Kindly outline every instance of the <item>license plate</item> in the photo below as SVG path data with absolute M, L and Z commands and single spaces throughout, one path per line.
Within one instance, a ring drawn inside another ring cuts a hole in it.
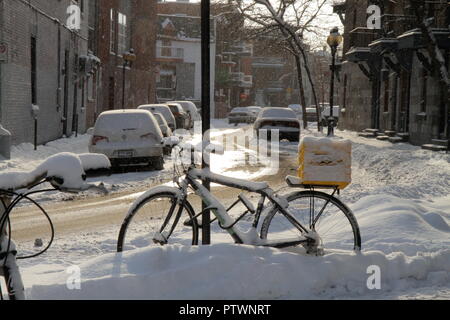
M 131 150 L 125 150 L 121 151 L 118 151 L 118 154 L 119 158 L 129 158 L 133 157 L 133 151 Z

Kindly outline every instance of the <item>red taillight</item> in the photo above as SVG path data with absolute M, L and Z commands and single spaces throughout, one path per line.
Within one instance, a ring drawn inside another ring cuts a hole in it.
M 102 136 L 94 136 L 92 139 L 92 145 L 98 145 L 96 144 L 102 141 L 106 140 L 107 143 L 110 140 L 106 137 Z
M 288 124 L 288 127 L 297 128 L 301 127 L 300 126 L 299 123 L 293 122 L 292 122 Z

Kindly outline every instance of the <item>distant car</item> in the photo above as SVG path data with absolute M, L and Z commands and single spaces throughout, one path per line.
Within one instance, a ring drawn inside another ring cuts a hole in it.
M 173 133 L 169 126 L 168 126 L 167 122 L 162 114 L 157 112 L 154 112 L 153 114 L 158 123 L 159 126 L 162 132 L 164 137 L 169 137 L 173 135 Z
M 257 119 L 254 125 L 254 129 L 256 133 L 259 140 L 261 130 L 268 130 L 268 139 L 270 136 L 270 132 L 273 130 L 279 130 L 279 134 L 280 140 L 286 139 L 290 141 L 298 142 L 300 139 L 300 122 L 297 117 L 294 111 L 288 108 L 278 108 L 270 107 L 262 110 Z
M 250 111 L 252 115 L 249 120 L 250 123 L 253 123 L 257 118 L 259 114 L 262 110 L 262 107 L 256 106 L 248 106 L 250 107 L 245 107 Z
M 147 105 L 143 105 L 138 107 L 138 109 L 141 109 L 149 111 L 153 113 L 158 112 L 156 113 L 161 113 L 164 117 L 169 127 L 174 132 L 177 128 L 176 122 L 175 118 L 170 109 L 167 105 L 163 104 L 149 104 Z
M 233 108 L 232 110 L 228 116 L 229 124 L 233 124 L 248 123 L 250 122 L 253 115 L 252 111 L 250 109 L 243 107 Z
M 306 121 L 309 122 L 317 122 L 317 110 L 315 106 L 311 106 L 313 107 L 306 108 Z
M 288 106 L 288 107 L 296 113 L 298 119 L 303 119 L 303 110 L 301 105 L 299 104 L 292 104 Z
M 133 110 L 108 111 L 101 114 L 97 119 L 92 137 L 89 146 L 90 153 L 98 153 L 106 155 L 110 160 L 113 167 L 118 167 L 134 165 L 148 166 L 161 171 L 164 167 L 163 149 L 162 145 L 163 135 L 155 118 L 150 112 L 143 110 Z
M 190 118 L 190 122 L 189 129 L 193 128 L 196 121 L 201 121 L 201 117 L 199 111 L 197 107 L 193 102 L 189 101 L 172 101 L 167 103 L 177 103 L 181 105 L 185 111 L 189 114 Z
M 166 104 L 170 109 L 175 118 L 176 122 L 177 129 L 190 129 L 190 119 L 189 115 L 183 108 L 180 104 L 176 103 L 166 103 Z
M 326 127 L 328 124 L 327 120 L 331 115 L 331 109 L 328 103 L 328 106 L 323 109 L 321 113 L 321 118 L 322 126 Z M 339 120 L 340 114 L 340 107 L 338 106 L 334 106 L 333 109 L 333 117 L 336 124 Z

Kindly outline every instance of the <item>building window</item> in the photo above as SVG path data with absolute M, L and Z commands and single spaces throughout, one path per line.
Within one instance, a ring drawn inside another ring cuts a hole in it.
M 111 9 L 110 14 L 110 52 L 114 54 L 116 53 L 116 15 L 114 9 Z
M 118 15 L 118 53 L 121 55 L 127 51 L 128 44 L 127 41 L 127 16 L 119 12 Z
M 170 57 L 172 55 L 171 52 L 171 41 L 169 40 L 163 39 L 165 40 L 162 40 L 161 56 L 164 57 Z
M 422 68 L 421 75 L 421 84 L 420 103 L 420 112 L 426 113 L 427 101 L 427 93 L 428 77 L 428 73 L 426 69 L 424 68 Z
M 37 104 L 37 57 L 36 52 L 37 54 L 36 45 L 36 37 L 31 37 L 31 56 L 30 54 L 31 60 L 31 100 L 32 104 Z

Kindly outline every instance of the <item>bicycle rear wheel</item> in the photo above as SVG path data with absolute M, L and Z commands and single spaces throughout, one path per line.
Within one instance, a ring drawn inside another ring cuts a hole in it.
M 338 199 L 326 193 L 315 191 L 303 191 L 296 192 L 288 196 L 289 207 L 286 211 L 296 219 L 301 225 L 317 232 L 321 240 L 320 246 L 326 251 L 331 250 L 353 250 L 357 251 L 361 249 L 361 239 L 359 227 L 356 218 L 350 209 Z M 267 214 L 263 222 L 261 230 L 261 238 L 273 241 L 289 238 L 293 236 L 298 237 L 301 233 L 276 207 Z
M 198 245 L 198 224 L 196 220 L 194 210 L 187 200 L 179 204 L 177 192 L 168 192 L 160 192 L 139 200 L 133 206 L 131 211 L 124 220 L 119 234 L 117 251 L 120 252 L 148 246 L 155 244 L 161 245 L 166 244 L 171 244 Z M 192 219 L 192 223 L 188 225 L 184 222 Z

